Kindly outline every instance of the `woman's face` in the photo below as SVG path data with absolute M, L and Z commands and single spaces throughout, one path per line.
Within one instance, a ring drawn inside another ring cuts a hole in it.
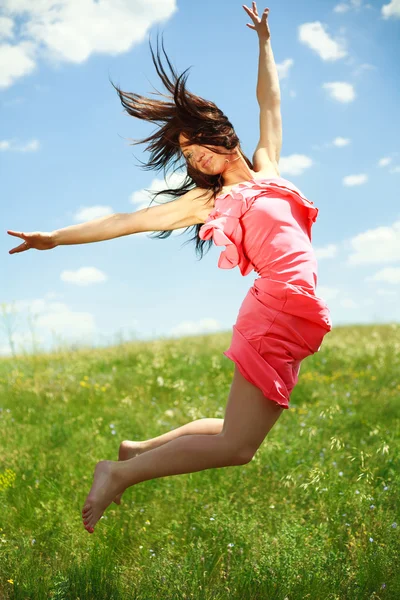
M 182 132 L 179 136 L 179 144 L 181 145 L 181 149 L 187 163 L 190 163 L 193 167 L 202 172 L 211 175 L 217 175 L 224 172 L 229 163 L 225 161 L 229 157 L 228 152 L 225 147 L 206 144 L 208 145 L 206 147 L 196 144 L 191 144 L 187 146 L 182 146 L 189 139 Z M 223 155 L 213 152 L 208 148 L 215 148 L 225 154 Z

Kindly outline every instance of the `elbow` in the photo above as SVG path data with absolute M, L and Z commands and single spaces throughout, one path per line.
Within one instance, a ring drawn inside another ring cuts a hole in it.
M 270 92 L 268 94 L 257 92 L 257 100 L 260 107 L 267 107 L 271 108 L 280 107 L 281 103 L 281 97 L 280 92 L 279 90 Z

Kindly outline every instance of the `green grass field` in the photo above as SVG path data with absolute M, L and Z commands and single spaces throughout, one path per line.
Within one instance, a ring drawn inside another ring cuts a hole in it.
M 0 362 L 0 599 L 114 600 L 225 599 L 255 600 L 400 599 L 399 443 L 400 439 L 400 325 L 387 325 L 336 327 L 325 339 L 321 351 L 303 361 L 299 381 L 292 394 L 290 410 L 284 411 L 250 464 L 146 481 L 125 491 L 121 506 L 110 505 L 91 536 L 82 526 L 81 509 L 91 484 L 94 466 L 101 459 L 117 460 L 119 443 L 125 439 L 144 440 L 204 416 L 222 418 L 235 366 L 222 353 L 229 345 L 230 333 L 145 343 L 134 342 L 112 347 L 3 358 Z

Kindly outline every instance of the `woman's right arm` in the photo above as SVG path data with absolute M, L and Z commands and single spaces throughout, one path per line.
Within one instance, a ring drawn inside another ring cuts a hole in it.
M 198 197 L 207 190 L 196 187 L 175 200 L 158 205 L 152 206 L 130 213 L 117 213 L 81 224 L 67 227 L 53 232 L 53 238 L 56 245 L 79 244 L 102 241 L 136 233 L 150 231 L 173 230 L 188 227 L 203 222 L 204 208 L 204 203 L 211 197 L 212 193 L 208 193 L 201 201 Z
M 102 241 L 141 232 L 171 230 L 188 227 L 192 225 L 204 222 L 207 210 L 204 205 L 212 198 L 212 191 L 206 190 L 196 187 L 175 200 L 158 205 L 149 207 L 130 213 L 117 213 L 80 224 L 70 226 L 47 233 L 36 232 L 32 233 L 19 233 L 8 230 L 10 234 L 25 240 L 28 245 L 22 245 L 13 249 L 10 253 L 20 252 L 32 248 L 43 250 L 53 248 L 60 245 L 82 244 Z

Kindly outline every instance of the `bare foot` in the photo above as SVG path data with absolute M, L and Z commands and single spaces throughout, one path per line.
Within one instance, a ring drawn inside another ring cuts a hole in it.
M 115 461 L 104 460 L 97 463 L 94 472 L 93 483 L 82 510 L 82 516 L 84 525 L 89 533 L 93 533 L 95 525 L 102 515 L 105 510 L 111 503 L 116 494 L 121 493 L 121 477 L 118 473 L 118 463 Z
M 130 441 L 126 440 L 121 443 L 119 449 L 119 453 L 118 460 L 121 461 L 127 460 L 133 458 L 142 453 L 146 451 L 143 442 L 138 442 Z M 121 502 L 122 493 L 119 493 L 114 499 L 114 503 L 120 506 Z

